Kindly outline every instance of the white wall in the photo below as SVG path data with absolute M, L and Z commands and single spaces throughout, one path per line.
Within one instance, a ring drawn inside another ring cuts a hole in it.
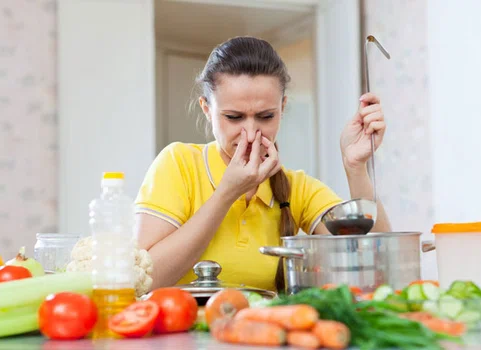
M 479 200 L 481 196 L 481 164 L 479 154 L 481 147 L 481 100 L 480 96 L 481 68 L 481 41 L 479 37 L 481 30 L 481 22 L 478 17 L 481 12 L 481 2 L 474 0 L 463 0 L 462 4 L 446 0 L 428 1 L 429 72 L 430 76 L 431 129 L 433 164 L 433 180 L 434 218 L 435 222 L 457 221 L 479 221 L 481 217 L 481 206 Z
M 154 52 L 153 13 L 151 0 L 130 0 L 116 1 L 94 0 L 63 0 L 58 2 L 59 117 L 60 189 L 59 211 L 60 231 L 88 233 L 88 205 L 91 199 L 99 195 L 101 174 L 105 171 L 125 171 L 128 195 L 135 196 L 145 173 L 155 154 Z

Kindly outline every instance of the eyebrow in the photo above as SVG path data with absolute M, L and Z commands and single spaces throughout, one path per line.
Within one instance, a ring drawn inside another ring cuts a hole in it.
M 231 110 L 223 110 L 222 113 L 224 114 L 228 113 L 233 114 L 244 115 L 245 113 L 239 111 Z M 255 114 L 257 116 L 270 112 L 273 112 L 277 110 L 279 108 L 271 108 L 262 111 Z

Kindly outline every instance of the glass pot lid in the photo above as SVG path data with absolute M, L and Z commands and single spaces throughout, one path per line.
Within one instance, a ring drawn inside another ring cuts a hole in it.
M 221 273 L 222 269 L 219 263 L 211 260 L 203 260 L 194 265 L 193 270 L 197 277 L 197 279 L 187 284 L 175 286 L 189 292 L 195 297 L 204 298 L 209 297 L 219 291 L 228 288 L 238 289 L 243 292 L 254 292 L 259 294 L 266 299 L 274 299 L 277 295 L 275 292 L 247 286 L 243 284 L 235 284 L 224 282 L 218 279 L 217 276 Z

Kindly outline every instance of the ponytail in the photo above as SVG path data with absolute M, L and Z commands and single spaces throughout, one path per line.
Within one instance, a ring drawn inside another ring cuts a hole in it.
M 287 176 L 282 169 L 270 178 L 270 184 L 275 200 L 281 204 L 281 208 L 280 235 L 282 237 L 290 236 L 294 235 L 294 230 L 295 226 L 290 207 L 288 204 L 290 199 L 291 189 Z M 276 287 L 278 292 L 285 289 L 285 281 L 282 257 L 279 260 L 275 281 Z

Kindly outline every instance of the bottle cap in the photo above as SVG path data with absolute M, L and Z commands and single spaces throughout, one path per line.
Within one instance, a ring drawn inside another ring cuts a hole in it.
M 104 172 L 103 175 L 102 179 L 101 184 L 102 187 L 106 186 L 111 187 L 122 187 L 124 184 L 124 173 L 122 172 Z

